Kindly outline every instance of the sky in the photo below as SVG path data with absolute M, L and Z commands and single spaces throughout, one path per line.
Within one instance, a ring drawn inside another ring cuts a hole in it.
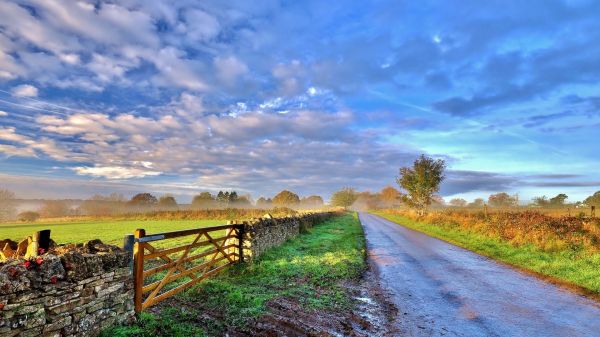
M 374 191 L 395 183 L 399 167 L 410 165 L 421 153 L 446 160 L 448 167 L 440 194 L 447 199 L 485 197 L 494 192 L 518 193 L 522 201 L 541 195 L 569 194 L 569 201 L 580 200 L 600 189 L 600 2 L 583 0 L 479 1 L 190 1 L 124 0 L 115 2 L 60 0 L 16 1 L 0 1 L 0 188 L 12 189 L 20 198 L 84 198 L 96 193 L 118 192 L 129 196 L 137 192 L 171 193 L 184 201 L 200 191 L 236 190 L 259 198 L 288 188 L 301 195 L 320 194 L 327 199 L 332 191 L 346 186 Z

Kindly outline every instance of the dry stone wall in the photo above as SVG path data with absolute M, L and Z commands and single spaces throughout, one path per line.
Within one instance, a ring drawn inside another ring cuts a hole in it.
M 243 240 L 242 249 L 245 262 L 249 261 L 261 255 L 270 248 L 278 246 L 282 244 L 286 241 L 297 236 L 302 232 L 306 231 L 316 224 L 326 220 L 336 214 L 335 212 L 323 212 L 319 213 L 309 213 L 296 216 L 291 216 L 279 218 L 274 218 L 269 215 L 259 219 L 253 219 L 250 221 L 242 222 L 243 228 Z M 238 239 L 231 239 L 227 244 L 234 244 L 239 245 Z
M 131 253 L 95 240 L 82 245 L 63 246 L 53 248 L 39 256 L 26 259 L 19 257 L 0 264 L 0 337 L 70 337 L 97 336 L 103 329 L 116 324 L 128 323 L 135 319 L 133 299 L 134 295 L 133 278 L 130 267 Z M 242 243 L 244 260 L 249 261 L 258 257 L 270 248 L 277 246 L 335 215 L 334 211 L 276 218 L 267 216 L 242 223 L 243 233 Z M 229 239 L 227 244 L 235 244 L 239 247 L 239 239 Z
M 0 337 L 24 336 L 97 336 L 103 328 L 119 323 L 125 323 L 134 319 L 133 300 L 133 282 L 129 266 L 131 257 L 129 253 L 112 246 L 104 245 L 97 241 L 66 252 L 51 252 L 30 260 L 14 260 L 5 264 L 0 267 Z

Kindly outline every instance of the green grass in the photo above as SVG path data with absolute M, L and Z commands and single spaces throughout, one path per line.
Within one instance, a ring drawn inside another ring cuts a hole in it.
M 312 228 L 309 233 L 301 235 L 281 246 L 270 250 L 253 263 L 234 266 L 222 274 L 207 280 L 185 292 L 174 297 L 175 304 L 169 303 L 170 309 L 155 316 L 144 315 L 139 323 L 130 327 L 120 327 L 106 331 L 103 336 L 204 336 L 200 330 L 191 330 L 201 326 L 207 335 L 221 335 L 230 327 L 244 328 L 250 320 L 268 312 L 267 302 L 279 298 L 290 299 L 298 303 L 306 310 L 327 310 L 336 311 L 351 308 L 352 302 L 342 282 L 360 277 L 365 267 L 365 250 L 364 235 L 356 214 L 348 213 L 325 222 Z M 210 314 L 209 318 L 202 313 Z
M 225 224 L 225 220 L 76 220 L 67 222 L 63 221 L 57 222 L 48 221 L 32 223 L 16 223 L 0 224 L 0 239 L 8 238 L 17 241 L 19 241 L 37 231 L 47 229 L 51 229 L 51 238 L 58 243 L 62 244 L 67 243 L 80 243 L 95 239 L 99 239 L 106 243 L 120 245 L 123 243 L 123 237 L 127 234 L 133 234 L 136 228 L 141 228 L 145 229 L 147 234 L 160 232 L 212 226 Z M 176 243 L 173 239 L 169 244 Z
M 600 253 L 593 252 L 566 250 L 551 252 L 543 251 L 533 245 L 516 246 L 500 239 L 469 231 L 442 225 L 434 225 L 413 220 L 399 215 L 376 212 L 373 213 L 404 226 L 452 243 L 478 253 L 523 269 L 528 270 L 547 276 L 554 280 L 584 288 L 596 294 L 600 294 Z

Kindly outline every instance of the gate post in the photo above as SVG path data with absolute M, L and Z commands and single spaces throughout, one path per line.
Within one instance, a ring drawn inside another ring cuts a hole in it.
M 139 241 L 139 239 L 145 236 L 145 229 L 136 229 L 134 236 L 136 240 L 135 240 L 133 253 L 134 257 L 134 266 L 133 270 L 134 286 L 134 298 L 135 312 L 139 314 L 142 310 L 142 293 L 144 278 L 143 279 L 144 263 L 144 243 Z
M 238 246 L 239 254 L 239 262 L 243 263 L 244 261 L 243 243 L 244 237 L 244 230 L 245 226 L 243 222 L 241 225 L 238 225 L 238 242 L 239 248 Z

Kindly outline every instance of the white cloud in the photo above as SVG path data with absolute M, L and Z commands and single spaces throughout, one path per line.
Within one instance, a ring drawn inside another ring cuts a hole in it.
M 0 116 L 6 116 L 9 114 L 7 112 L 0 110 Z
M 11 90 L 12 94 L 17 97 L 37 97 L 38 95 L 38 89 L 34 86 L 26 84 L 22 85 L 20 85 L 15 87 Z
M 248 67 L 242 62 L 234 56 L 230 56 L 228 57 L 216 57 L 213 62 L 215 67 L 217 71 L 217 76 L 220 80 L 226 84 L 230 85 L 234 84 L 238 77 L 248 72 Z
M 148 176 L 157 176 L 163 173 L 161 172 L 148 170 L 146 169 L 126 167 L 116 166 L 102 166 L 88 167 L 82 166 L 84 167 L 76 167 L 72 169 L 79 175 L 90 175 L 96 177 L 101 177 L 109 179 L 123 179 L 140 178 Z
M 203 41 L 208 40 L 214 38 L 218 34 L 220 30 L 220 26 L 218 21 L 214 17 L 207 13 L 201 10 L 197 9 L 185 11 L 186 27 L 186 34 L 189 39 L 197 41 Z

